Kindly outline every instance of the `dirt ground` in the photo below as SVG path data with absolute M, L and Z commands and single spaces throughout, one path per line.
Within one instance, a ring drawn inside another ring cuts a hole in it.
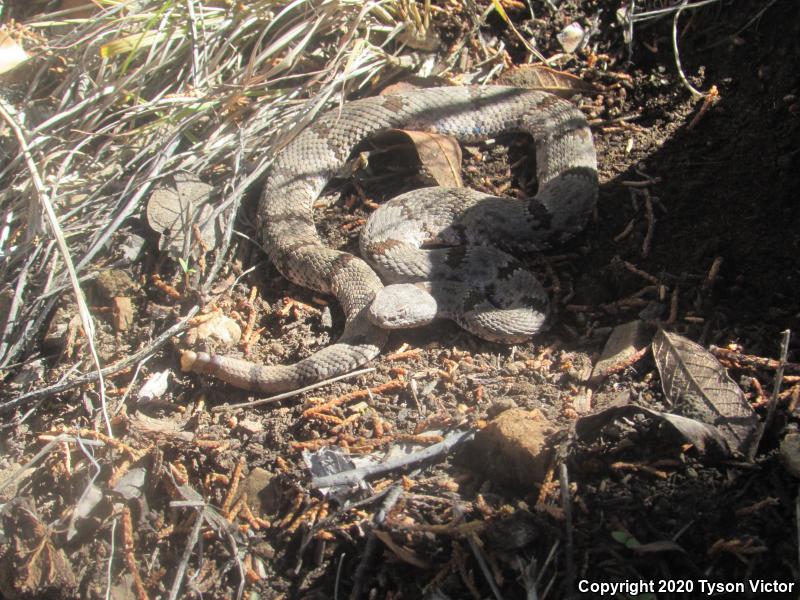
M 585 53 L 553 65 L 604 87 L 603 93 L 578 99 L 592 121 L 601 175 L 599 206 L 587 230 L 566 246 L 528 260 L 554 294 L 555 324 L 545 335 L 513 348 L 482 342 L 449 323 L 393 334 L 388 348 L 369 373 L 263 407 L 213 411 L 224 404 L 244 403 L 253 396 L 200 376 L 179 374 L 176 347 L 168 346 L 146 365 L 147 374 L 171 367 L 177 374 L 160 400 L 139 409 L 129 402 L 115 418 L 118 458 L 103 463 L 96 484 L 112 490 L 124 467 L 144 477 L 141 494 L 108 493 L 88 514 L 72 518 L 94 472 L 88 460 L 70 472 L 67 453 L 54 452 L 19 491 L 4 515 L 0 591 L 7 597 L 104 597 L 109 556 L 113 557 L 111 598 L 138 597 L 128 557 L 134 555 L 147 597 L 166 599 L 196 522 L 196 511 L 169 505 L 194 490 L 235 527 L 203 525 L 180 597 L 233 598 L 245 569 L 245 597 L 256 598 L 504 598 L 559 598 L 575 595 L 577 582 L 689 580 L 695 591 L 665 590 L 637 598 L 695 598 L 702 580 L 725 583 L 759 580 L 800 583 L 796 521 L 798 483 L 780 462 L 778 447 L 783 436 L 797 429 L 796 394 L 786 394 L 752 464 L 703 461 L 691 447 L 663 443 L 648 419 L 623 423 L 593 443 L 570 442 L 569 429 L 589 401 L 593 411 L 625 397 L 662 410 L 667 404 L 650 354 L 600 383 L 586 384 L 586 368 L 596 362 L 612 327 L 640 318 L 651 324 L 668 320 L 674 293 L 678 312 L 667 328 L 706 346 L 736 346 L 747 354 L 777 359 L 782 330 L 793 331 L 788 360 L 800 362 L 800 247 L 800 6 L 796 1 L 718 2 L 682 13 L 679 25 L 680 60 L 690 82 L 704 92 L 716 85 L 719 99 L 704 112 L 677 77 L 671 41 L 672 17 L 637 25 L 629 47 L 614 13 L 625 2 L 568 0 L 551 9 L 535 2 L 538 20 L 509 2 L 508 15 L 549 56 L 561 50 L 554 35 L 572 21 L 597 22 L 595 66 Z M 312 491 L 302 451 L 344 445 L 355 455 L 370 454 L 430 430 L 483 425 L 510 406 L 539 411 L 563 432 L 561 447 L 570 483 L 571 515 L 567 515 L 557 483 L 546 487 L 509 485 L 469 450 L 370 481 L 373 488 L 346 496 L 353 507 Z M 264 331 L 248 358 L 267 363 L 290 363 L 333 341 L 342 329 L 341 311 L 282 278 L 252 244 L 242 243 L 225 281 L 253 264 L 259 267 L 238 283 L 223 308 L 242 311 L 253 285 Z M 40 433 L 97 426 L 87 414 L 85 391 L 75 390 L 42 401 L 33 415 L 3 432 L 3 471 L 12 472 L 41 447 Z M 512 194 L 532 183 L 527 140 L 513 138 L 464 151 L 467 184 Z M 336 188 L 333 204 L 318 211 L 319 228 L 332 246 L 355 251 L 360 222 L 373 202 L 393 194 L 379 174 Z M 107 353 L 152 334 L 165 293 L 149 286 L 134 291 L 137 322 L 124 341 L 105 323 Z M 774 369 L 731 369 L 761 418 L 774 381 Z M 524 55 L 521 45 L 499 17 L 491 15 L 483 34 L 504 38 L 513 61 Z M 401 482 L 405 492 L 380 526 L 372 525 L 385 491 Z M 456 40 L 467 26 L 452 15 L 438 15 L 443 40 Z M 238 228 L 253 235 L 254 201 L 243 208 Z M 252 519 L 243 517 L 230 481 L 248 494 Z M 352 392 L 358 395 L 324 413 L 309 408 Z M 493 591 L 476 556 L 486 556 L 498 589 Z M 129 274 L 134 281 L 153 270 L 155 262 Z M 278 316 L 287 296 L 302 303 Z M 763 597 L 749 591 L 716 597 Z

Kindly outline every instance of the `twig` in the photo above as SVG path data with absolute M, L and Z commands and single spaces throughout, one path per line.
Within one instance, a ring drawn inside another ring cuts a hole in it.
M 495 578 L 487 562 L 482 549 L 478 540 L 478 536 L 474 533 L 470 533 L 466 537 L 468 543 L 472 551 L 485 578 L 488 582 L 494 596 L 498 600 L 503 600 L 503 596 L 495 580 Z
M 325 386 L 338 381 L 375 371 L 375 368 L 370 367 L 348 373 L 309 385 L 299 389 L 283 393 L 264 399 L 230 405 L 217 406 L 210 409 L 211 412 L 222 412 L 254 407 L 272 403 L 292 397 L 317 388 Z
M 168 599 L 173 600 L 177 599 L 191 555 L 199 539 L 201 529 L 204 522 L 203 513 L 203 509 L 198 509 L 194 525 L 188 537 L 177 569 L 175 575 Z
M 199 306 L 193 306 L 182 320 L 165 331 L 151 343 L 132 355 L 112 365 L 102 369 L 102 375 L 106 376 L 124 370 L 147 357 L 158 349 L 172 337 L 184 329 L 189 321 L 199 310 Z M 0 404 L 0 414 L 6 412 L 32 400 L 63 392 L 69 389 L 95 381 L 99 374 L 95 371 L 80 376 L 74 379 L 56 384 L 48 387 L 23 394 L 12 400 Z
M 676 286 L 672 291 L 670 299 L 670 307 L 668 317 L 664 324 L 672 324 L 676 322 L 678 316 L 679 294 L 679 288 Z
M 660 285 L 660 280 L 656 277 L 640 269 L 628 261 L 616 257 L 614 258 L 620 260 L 622 265 L 630 272 L 639 276 L 648 281 L 654 285 Z
M 711 345 L 708 350 L 718 358 L 731 363 L 734 368 L 739 368 L 748 367 L 775 370 L 783 367 L 785 371 L 793 373 L 800 373 L 800 363 L 784 362 L 778 360 L 752 355 L 746 354 L 725 348 Z
M 711 289 L 719 274 L 719 272 L 724 261 L 724 258 L 721 256 L 716 256 L 714 259 L 705 279 L 703 282 L 702 287 L 703 291 L 707 292 Z
M 471 429 L 465 432 L 457 431 L 449 434 L 443 441 L 416 452 L 394 458 L 383 463 L 371 464 L 326 476 L 314 477 L 311 482 L 310 487 L 315 489 L 355 484 L 371 477 L 416 463 L 425 461 L 448 453 L 455 447 L 465 442 L 472 440 L 475 434 Z
M 561 495 L 562 508 L 564 516 L 566 535 L 566 546 L 565 550 L 566 560 L 565 587 L 565 597 L 569 598 L 574 596 L 575 584 L 575 573 L 573 530 L 571 497 L 569 489 L 569 480 L 568 471 L 566 463 L 562 462 L 560 466 L 559 480 Z
M 791 331 L 788 329 L 782 332 L 782 337 L 780 355 L 780 362 L 774 380 L 773 390 L 768 407 L 766 418 L 762 426 L 762 433 L 768 429 L 773 419 L 777 404 L 779 392 L 782 382 L 785 369 L 786 368 Z M 754 444 L 754 451 L 757 444 Z
M 645 207 L 645 211 L 647 222 L 647 230 L 642 245 L 642 256 L 646 258 L 650 254 L 656 221 L 653 209 L 651 197 L 648 190 L 644 188 Z
M 375 535 L 373 530 L 370 529 L 365 546 L 363 554 L 355 573 L 353 588 L 350 595 L 350 600 L 357 600 L 362 597 L 362 591 L 364 584 L 367 579 L 367 572 L 372 563 L 372 559 L 380 548 L 379 540 Z M 387 515 L 402 496 L 404 492 L 404 487 L 400 484 L 396 484 L 386 490 L 386 495 L 372 519 L 373 525 L 381 525 L 385 520 Z
M 408 383 L 401 379 L 392 379 L 384 383 L 370 388 L 354 391 L 343 395 L 321 404 L 318 404 L 306 410 L 302 414 L 302 418 L 314 418 L 324 414 L 336 407 L 356 399 L 371 397 L 375 394 L 380 394 L 405 388 Z
M 613 239 L 614 242 L 619 242 L 628 237 L 633 230 L 636 220 L 635 218 L 630 220 L 624 229 L 618 234 Z
M 346 555 L 346 553 L 342 552 L 339 557 L 336 573 L 334 591 L 334 600 L 339 600 L 339 591 L 341 576 L 342 569 Z
M 106 589 L 105 600 L 111 600 L 112 578 L 112 569 L 115 545 L 115 533 L 118 519 L 114 518 L 111 524 L 109 556 L 106 574 Z
M 672 13 L 688 9 L 698 8 L 712 3 L 719 2 L 719 0 L 702 0 L 689 4 L 684 3 L 684 6 L 673 6 L 644 12 L 636 14 L 631 13 L 629 16 L 630 22 L 638 22 L 660 18 Z M 630 5 L 635 8 L 635 3 L 633 0 Z
M 704 95 L 704 99 L 702 105 L 697 113 L 686 127 L 687 132 L 695 128 L 709 109 L 719 101 L 720 96 L 719 91 L 716 85 L 712 85 L 708 92 Z
M 499 0 L 492 0 L 494 8 L 519 40 L 531 54 L 544 64 L 549 66 L 550 62 L 544 55 L 529 42 L 527 38 L 520 33 L 512 21 L 505 12 Z
M 246 579 L 246 570 L 241 558 L 239 547 L 235 536 L 237 532 L 225 518 L 217 512 L 215 508 L 207 503 L 200 494 L 188 485 L 178 485 L 173 476 L 173 482 L 178 492 L 185 500 L 170 501 L 170 507 L 188 507 L 198 509 L 197 521 L 190 537 L 190 542 L 185 549 L 170 593 L 169 600 L 176 600 L 190 556 L 199 538 L 199 531 L 203 523 L 207 523 L 211 527 L 220 535 L 225 534 L 231 546 L 231 554 L 236 562 L 240 576 L 240 580 L 236 597 L 239 600 L 242 596 Z
M 686 77 L 682 69 L 679 53 L 677 37 L 677 26 L 679 17 L 681 13 L 687 6 L 688 0 L 683 0 L 675 12 L 673 19 L 672 36 L 672 41 L 675 63 L 679 77 L 684 86 L 689 90 L 693 98 L 696 99 L 702 98 L 704 94 L 692 86 Z

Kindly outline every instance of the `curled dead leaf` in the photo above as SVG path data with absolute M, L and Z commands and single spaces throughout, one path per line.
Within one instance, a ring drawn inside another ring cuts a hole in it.
M 462 152 L 459 143 L 452 137 L 426 132 L 396 129 L 391 129 L 375 137 L 374 141 L 380 148 L 413 148 L 413 156 L 419 165 L 421 173 L 433 185 L 448 187 L 463 187 L 461 176 L 461 170 Z
M 193 227 L 198 226 L 202 236 L 202 241 L 208 249 L 216 246 L 216 231 L 213 221 L 208 220 L 213 210 L 209 200 L 213 188 L 190 174 L 178 173 L 172 178 L 166 180 L 153 190 L 147 204 L 146 214 L 149 226 L 162 237 L 158 247 L 162 250 L 167 250 L 175 256 L 183 256 L 184 247 L 187 237 L 193 241 Z
M 661 379 L 664 394 L 673 404 L 677 412 L 688 418 L 692 418 L 711 426 L 718 430 L 731 450 L 751 459 L 756 450 L 759 425 L 758 418 L 739 387 L 728 375 L 725 369 L 713 355 L 701 346 L 677 334 L 659 330 L 652 341 L 652 351 Z

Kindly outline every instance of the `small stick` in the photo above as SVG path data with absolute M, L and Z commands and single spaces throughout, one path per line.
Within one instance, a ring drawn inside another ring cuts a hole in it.
M 704 291 L 708 291 L 713 285 L 715 281 L 719 274 L 720 269 L 724 259 L 722 256 L 715 257 L 707 275 L 702 285 Z
M 623 266 L 632 273 L 637 275 L 645 279 L 651 283 L 655 285 L 659 285 L 659 279 L 656 277 L 640 269 L 628 261 L 622 260 Z
M 661 177 L 649 177 L 644 180 L 630 180 L 622 181 L 621 184 L 627 188 L 636 189 L 642 189 L 661 182 Z
M 674 324 L 676 321 L 678 316 L 679 296 L 679 288 L 675 287 L 672 291 L 670 302 L 670 308 L 668 317 L 665 324 Z
M 112 569 L 115 546 L 115 533 L 117 524 L 119 519 L 118 518 L 114 518 L 111 524 L 111 528 L 109 546 L 110 546 L 108 563 L 106 571 L 106 592 L 105 596 L 106 600 L 111 598 L 110 594 L 112 585 Z
M 750 367 L 776 370 L 782 367 L 787 371 L 794 373 L 800 373 L 800 363 L 784 362 L 783 363 L 779 360 L 745 354 L 729 349 L 711 345 L 709 351 L 718 358 L 733 363 L 734 368 Z
M 636 220 L 635 218 L 631 219 L 623 230 L 613 238 L 613 241 L 617 243 L 628 237 L 633 230 Z
M 645 205 L 647 222 L 648 224 L 646 234 L 642 246 L 642 257 L 648 257 L 650 253 L 656 219 L 654 214 L 651 197 L 645 188 Z
M 560 485 L 562 509 L 564 514 L 566 533 L 566 546 L 565 550 L 566 564 L 566 574 L 565 572 L 567 596 L 568 598 L 573 596 L 572 590 L 575 590 L 575 575 L 574 552 L 572 513 L 571 498 L 569 490 L 569 479 L 567 465 L 563 462 L 560 466 L 559 481 Z
M 224 515 L 230 511 L 237 493 L 243 470 L 246 463 L 245 458 L 241 457 L 239 461 L 235 467 L 231 477 L 231 481 L 227 495 L 221 507 L 220 512 Z
M 720 97 L 718 89 L 716 85 L 712 85 L 708 93 L 705 95 L 703 103 L 698 112 L 687 126 L 686 128 L 688 132 L 693 129 L 712 106 L 718 101 Z
M 190 558 L 199 539 L 202 526 L 204 522 L 203 513 L 203 509 L 198 509 L 195 522 L 187 540 L 186 545 L 182 554 L 168 598 L 168 600 L 176 600 L 182 584 Z
M 777 405 L 778 397 L 785 369 L 787 363 L 788 349 L 791 335 L 791 331 L 788 329 L 782 332 L 782 336 L 780 358 L 780 362 L 775 376 L 772 394 L 768 408 L 767 415 L 762 427 L 762 435 L 770 425 L 773 419 L 775 411 Z M 755 451 L 757 444 L 754 444 L 753 452 Z
M 681 13 L 686 7 L 688 0 L 683 0 L 675 13 L 673 20 L 672 37 L 672 41 L 675 63 L 679 77 L 684 86 L 689 90 L 693 98 L 696 99 L 703 97 L 704 94 L 692 86 L 686 77 L 682 69 L 679 53 L 677 38 L 677 26 L 679 17 Z
M 474 533 L 470 533 L 466 537 L 468 543 L 472 551 L 485 578 L 488 582 L 494 596 L 498 600 L 503 600 L 503 596 L 495 580 L 495 578 L 487 562 L 479 542 L 478 536 Z
M 355 573 L 353 588 L 350 597 L 351 600 L 357 600 L 362 597 L 362 591 L 367 577 L 368 571 L 373 563 L 373 558 L 377 555 L 379 548 L 378 540 L 372 529 L 370 529 L 363 554 Z M 388 514 L 404 493 L 404 487 L 400 484 L 395 484 L 383 492 L 381 492 L 386 495 L 374 515 L 372 520 L 374 525 L 381 525 L 385 520 Z
M 634 113 L 631 114 L 609 119 L 600 119 L 598 118 L 589 120 L 590 127 L 598 128 L 605 127 L 619 123 L 626 123 L 643 117 L 641 113 Z
M 413 349 L 395 352 L 386 356 L 384 360 L 390 361 L 394 361 L 403 360 L 411 358 L 419 358 L 421 354 L 421 348 L 413 348 Z

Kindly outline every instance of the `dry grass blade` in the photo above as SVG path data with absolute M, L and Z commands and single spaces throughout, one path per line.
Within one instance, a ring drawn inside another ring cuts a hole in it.
M 530 53 L 543 63 L 548 64 L 548 59 L 543 56 L 528 40 L 528 39 L 519 32 L 512 21 L 507 14 L 500 1 L 498 0 L 492 0 L 493 7 L 517 37 Z

